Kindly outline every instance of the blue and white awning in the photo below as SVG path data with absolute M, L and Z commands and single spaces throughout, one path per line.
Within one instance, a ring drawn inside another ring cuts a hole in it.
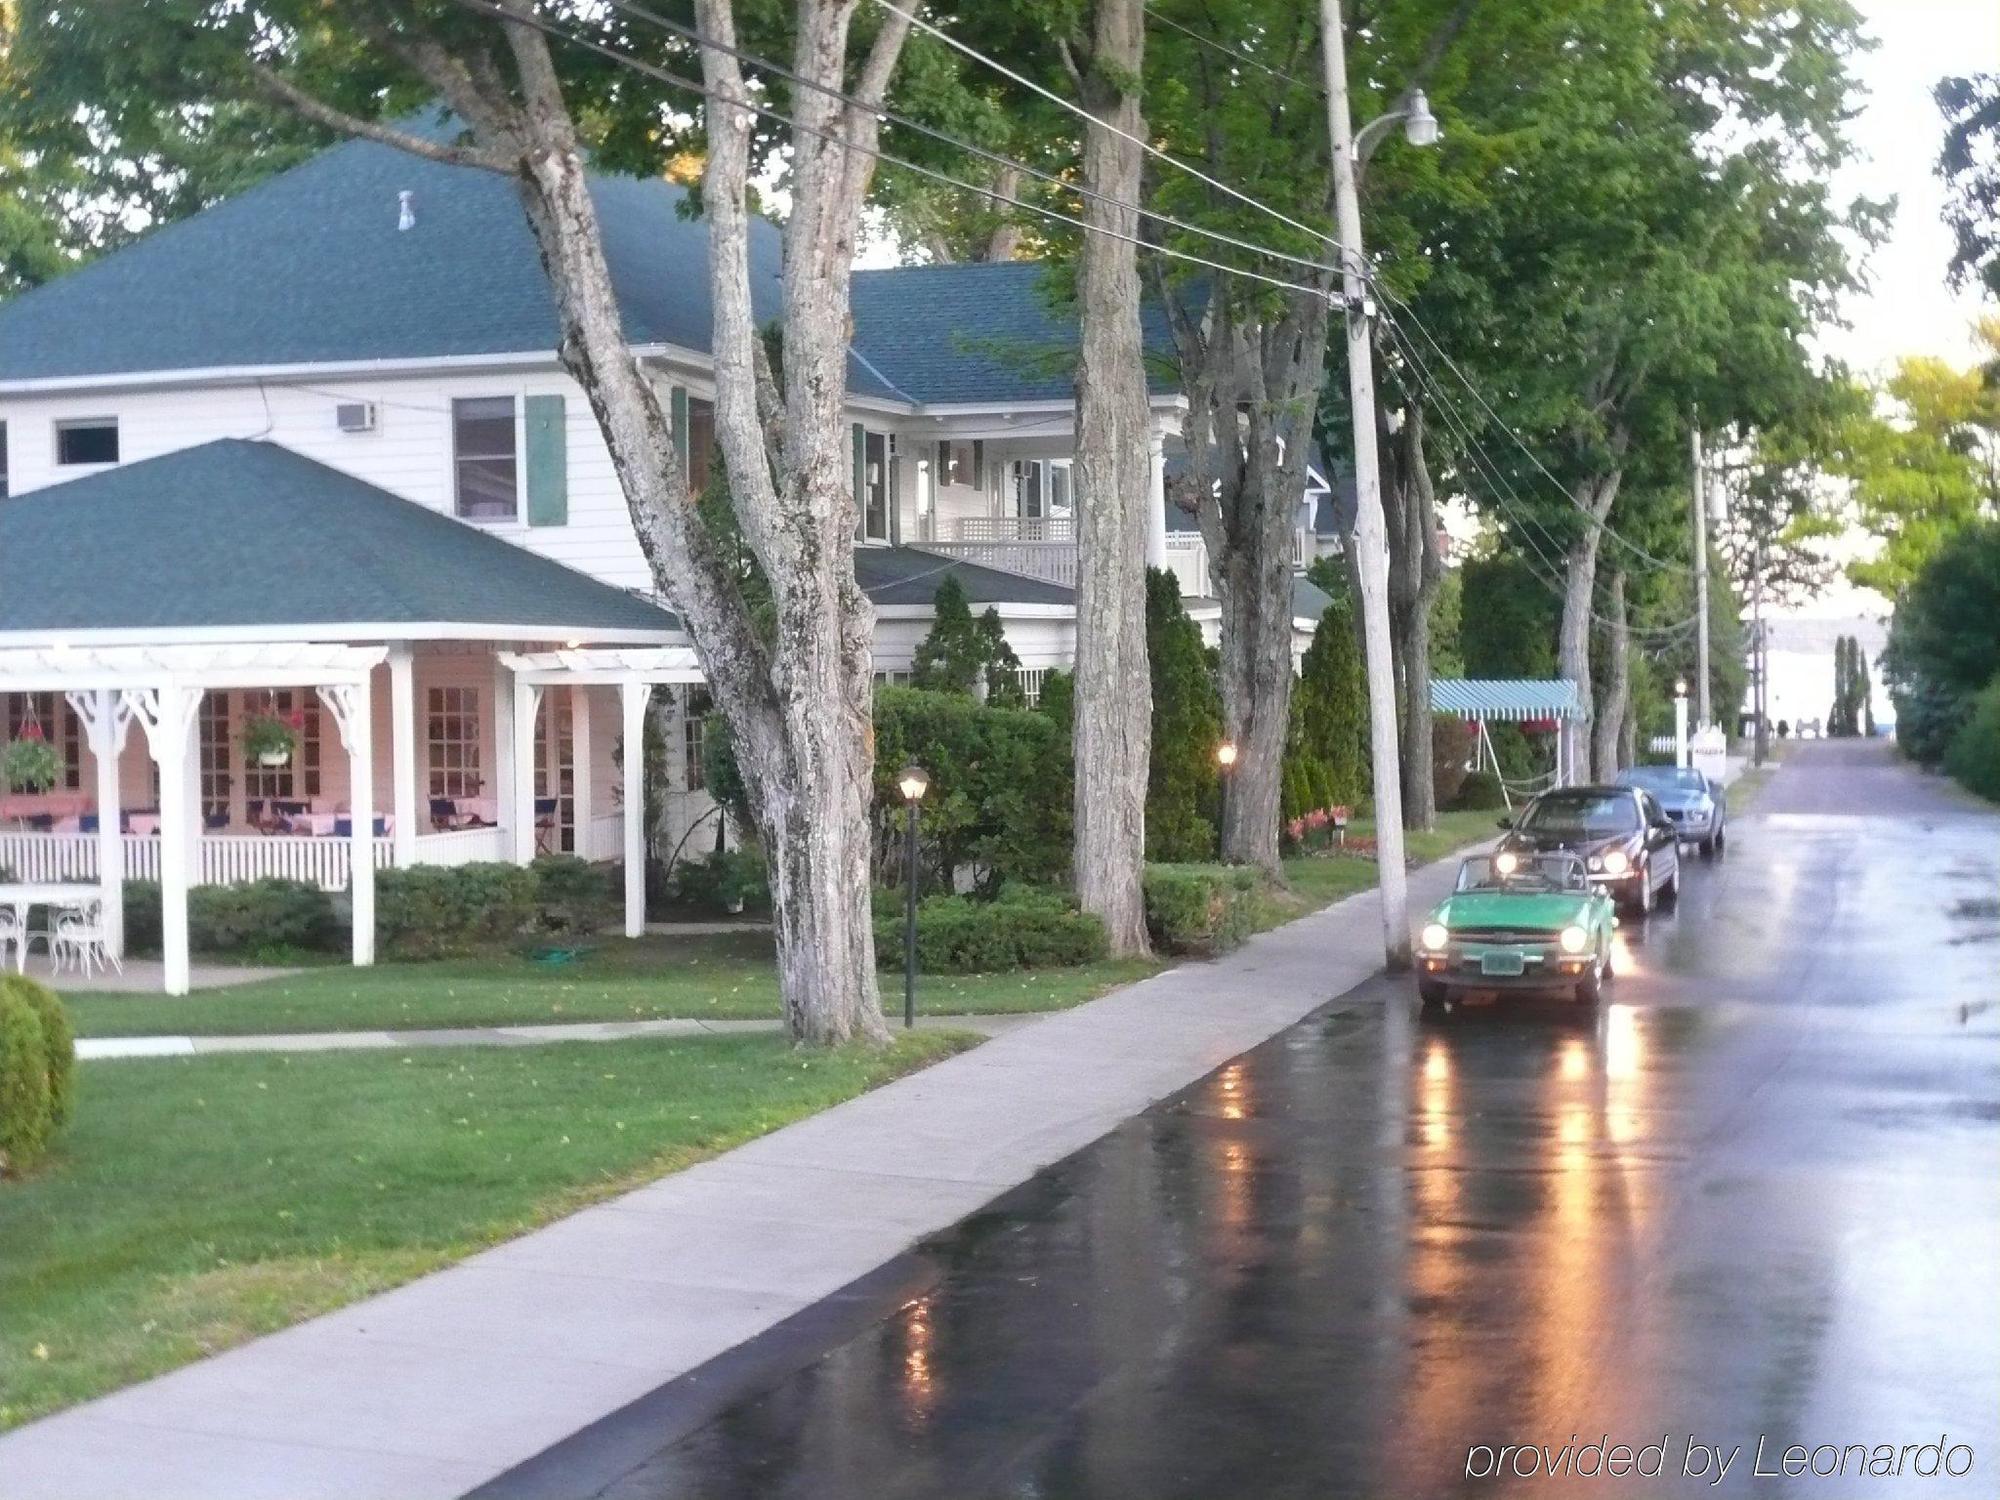
M 1575 684 L 1567 679 L 1433 679 L 1431 683 L 1431 706 L 1434 713 L 1448 714 L 1469 720 L 1526 721 L 1547 719 L 1580 720 L 1584 715 Z

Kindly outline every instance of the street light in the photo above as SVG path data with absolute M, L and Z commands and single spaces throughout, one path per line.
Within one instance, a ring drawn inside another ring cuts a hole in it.
M 1225 858 L 1230 776 L 1238 756 L 1237 745 L 1231 740 L 1224 740 L 1217 747 L 1215 755 L 1219 771 L 1220 801 L 1218 825 L 1218 862 Z
M 1436 142 L 1439 127 L 1421 90 L 1410 88 L 1399 107 L 1353 134 L 1350 113 L 1340 0 L 1320 0 L 1321 36 L 1342 287 L 1356 485 L 1355 541 L 1370 708 L 1370 740 L 1385 967 L 1393 972 L 1410 968 L 1411 958 L 1402 832 L 1399 744 L 1390 643 L 1386 531 L 1380 493 L 1371 324 L 1372 303 L 1366 282 L 1358 178 L 1368 155 L 1395 121 L 1402 121 L 1406 139 L 1418 147 Z
M 906 806 L 906 900 L 905 923 L 905 997 L 904 1016 L 906 1029 L 913 1029 L 915 1012 L 916 934 L 918 870 L 917 845 L 919 807 L 929 785 L 928 774 L 919 766 L 909 763 L 899 774 L 897 785 Z

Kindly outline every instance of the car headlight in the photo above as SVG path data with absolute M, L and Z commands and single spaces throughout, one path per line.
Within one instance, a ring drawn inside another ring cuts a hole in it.
M 1499 874 L 1506 875 L 1514 873 L 1519 868 L 1519 859 L 1515 854 L 1509 851 L 1503 851 L 1495 855 L 1494 862 L 1494 868 Z
M 1421 944 L 1424 948 L 1432 950 L 1442 950 L 1447 946 L 1449 937 L 1448 929 L 1444 925 L 1434 922 L 1426 925 L 1420 934 Z
M 1582 952 L 1588 941 L 1588 935 L 1584 929 L 1576 926 L 1570 926 L 1561 930 L 1559 937 L 1560 946 L 1566 953 L 1577 953 Z
M 1612 850 L 1603 856 L 1602 866 L 1605 872 L 1612 875 L 1623 875 L 1630 867 L 1629 857 L 1621 850 Z

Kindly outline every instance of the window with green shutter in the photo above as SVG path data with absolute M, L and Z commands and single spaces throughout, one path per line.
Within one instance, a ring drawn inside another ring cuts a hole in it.
M 526 460 L 527 518 L 529 526 L 559 526 L 567 523 L 567 441 L 564 397 L 560 395 L 529 395 L 524 403 Z

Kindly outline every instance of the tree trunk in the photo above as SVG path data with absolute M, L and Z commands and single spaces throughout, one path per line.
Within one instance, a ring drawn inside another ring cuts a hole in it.
M 742 592 L 737 551 L 719 546 L 693 506 L 666 410 L 626 341 L 577 135 L 533 0 L 494 0 L 513 73 L 505 77 L 490 47 L 469 45 L 465 57 L 431 40 L 398 51 L 470 129 L 467 141 L 445 144 L 345 113 L 252 62 L 264 88 L 313 121 L 432 159 L 496 171 L 515 183 L 554 295 L 560 361 L 591 403 L 657 590 L 681 614 L 730 731 L 772 869 L 781 996 L 792 1036 L 807 1043 L 886 1038 L 874 970 L 868 856 L 872 761 L 872 613 L 853 576 L 855 501 L 845 482 L 848 449 L 843 418 L 849 273 L 879 125 L 876 113 L 909 26 L 893 14 L 878 28 L 856 79 L 847 79 L 848 25 L 860 0 L 801 4 L 794 70 L 812 83 L 793 103 L 792 212 L 784 227 L 785 391 L 776 390 L 750 310 L 745 199 L 749 120 L 740 70 L 726 52 L 704 50 L 709 148 L 703 195 L 709 223 L 717 424 L 741 534 L 770 580 L 778 615 L 775 649 L 762 640 Z M 702 29 L 726 47 L 735 41 L 731 0 L 699 0 Z M 843 86 L 858 102 L 834 100 L 824 90 Z
M 1149 952 L 1142 882 L 1150 741 L 1151 694 L 1146 634 L 1145 588 L 1150 414 L 1144 367 L 1136 245 L 1142 152 L 1135 140 L 1144 130 L 1136 91 L 1144 43 L 1143 0 L 1098 0 L 1088 64 L 1078 82 L 1093 119 L 1087 123 L 1083 163 L 1085 223 L 1112 233 L 1083 235 L 1077 270 L 1082 342 L 1076 378 L 1078 563 L 1074 711 L 1074 878 L 1080 906 L 1103 919 L 1114 955 Z
M 1629 703 L 1629 633 L 1627 625 L 1624 570 L 1612 572 L 1607 592 L 1607 618 L 1611 623 L 1606 627 L 1609 667 L 1602 705 L 1597 714 L 1594 733 L 1593 774 L 1597 781 L 1610 781 L 1619 770 L 1620 750 Z
M 1591 673 L 1590 640 L 1594 616 L 1595 576 L 1604 523 L 1622 481 L 1622 470 L 1613 469 L 1609 473 L 1576 483 L 1571 493 L 1586 515 L 1585 529 L 1569 551 L 1566 583 L 1558 640 L 1558 675 L 1575 685 L 1583 714 L 1582 720 L 1565 721 L 1562 731 L 1566 741 L 1566 763 L 1588 778 L 1594 691 Z
M 1433 719 L 1430 709 L 1430 667 L 1431 611 L 1444 579 L 1443 557 L 1438 543 L 1435 493 L 1427 466 L 1425 413 L 1422 403 L 1412 402 L 1404 409 L 1404 423 L 1397 433 L 1383 432 L 1381 445 L 1392 648 L 1398 692 L 1403 825 L 1410 830 L 1434 828 L 1436 819 Z

